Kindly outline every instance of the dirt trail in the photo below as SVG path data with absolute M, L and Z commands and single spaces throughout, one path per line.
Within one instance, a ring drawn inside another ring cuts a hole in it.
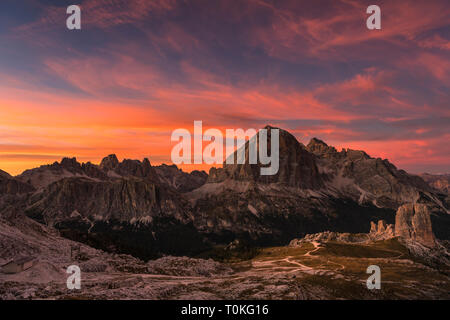
M 309 274 L 335 273 L 331 270 L 319 269 L 322 265 L 314 267 L 310 267 L 301 263 L 296 260 L 294 256 L 288 256 L 281 259 L 268 260 L 264 261 L 252 261 L 252 266 L 256 269 L 267 267 L 275 267 L 278 269 L 287 269 L 287 271 L 278 271 L 278 273 L 290 273 L 301 272 Z M 315 259 L 320 258 L 310 254 L 317 251 L 322 247 L 319 242 L 315 241 L 310 243 L 315 247 L 302 255 L 302 257 L 307 257 Z M 283 262 L 296 266 L 289 267 L 283 266 L 283 267 L 278 265 Z M 327 262 L 339 265 L 341 270 L 345 269 L 345 266 L 331 261 L 327 261 Z
M 314 252 L 315 252 L 321 248 L 320 243 L 316 241 L 312 241 L 311 244 L 313 244 L 314 248 L 315 249 L 311 250 L 304 254 L 304 256 L 311 256 L 311 253 Z

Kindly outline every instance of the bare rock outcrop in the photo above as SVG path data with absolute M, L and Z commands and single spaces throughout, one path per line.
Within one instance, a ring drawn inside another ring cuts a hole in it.
M 379 220 L 377 225 L 375 222 L 371 222 L 371 228 L 369 233 L 369 237 L 373 240 L 381 240 L 393 238 L 395 235 L 395 229 L 394 225 L 390 224 L 387 224 L 385 220 Z
M 395 235 L 407 240 L 412 240 L 428 247 L 435 247 L 436 245 L 435 237 L 433 233 L 432 228 L 429 209 L 426 205 L 417 203 L 414 204 L 411 203 L 400 206 L 396 214 Z
M 319 139 L 314 137 L 310 141 L 306 147 L 307 150 L 312 153 L 318 156 L 325 158 L 335 158 L 337 154 L 338 156 L 338 151 L 332 146 L 328 146 L 325 142 Z
M 181 276 L 204 276 L 209 277 L 215 275 L 228 275 L 233 272 L 231 268 L 224 264 L 215 261 L 211 259 L 206 260 L 204 259 L 197 259 L 186 257 L 165 256 L 156 260 L 148 261 L 148 273 L 157 274 Z
M 1 170 L 0 171 L 0 196 L 5 195 L 5 194 L 12 195 L 30 192 L 34 190 L 34 188 L 30 185 L 26 183 L 24 183 L 16 179 L 7 173 Z
M 450 174 L 431 174 L 425 173 L 420 175 L 422 179 L 424 179 L 429 185 L 435 189 L 445 193 L 450 194 Z
M 104 158 L 102 160 L 100 164 L 100 169 L 104 170 L 105 171 L 114 170 L 119 165 L 119 161 L 116 155 L 115 154 L 111 154 Z
M 305 235 L 303 238 L 290 240 L 289 247 L 295 247 L 300 246 L 304 243 L 308 243 L 315 242 L 322 243 L 331 241 L 335 241 L 347 243 L 362 243 L 366 242 L 370 240 L 366 234 L 341 233 L 337 232 L 326 231 L 318 233 Z
M 190 173 L 184 172 L 175 165 L 170 165 L 162 164 L 162 165 L 154 167 L 157 174 L 162 182 L 172 187 L 178 191 L 182 193 L 188 192 L 198 188 L 206 183 L 208 175 L 205 171 L 201 171 L 195 170 Z

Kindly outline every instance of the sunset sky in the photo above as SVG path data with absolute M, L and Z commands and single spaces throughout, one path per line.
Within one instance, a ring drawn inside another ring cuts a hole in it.
M 193 120 L 202 120 L 205 128 L 260 128 L 270 124 L 288 130 L 306 145 L 312 137 L 317 137 L 338 148 L 362 149 L 374 157 L 387 158 L 398 167 L 414 173 L 424 172 L 441 173 L 450 171 L 450 6 L 448 0 L 421 1 L 303 0 L 85 0 L 76 2 L 59 0 L 1 0 L 0 6 L 0 169 L 17 175 L 25 169 L 54 162 L 65 156 L 75 156 L 80 161 L 98 162 L 107 154 L 116 153 L 120 159 L 149 157 L 152 164 L 170 163 L 171 132 L 179 127 L 193 130 Z M 82 11 L 82 31 L 69 31 L 66 27 L 66 7 L 78 3 Z M 366 25 L 366 7 L 371 4 L 379 4 L 382 14 L 382 30 L 367 30 Z

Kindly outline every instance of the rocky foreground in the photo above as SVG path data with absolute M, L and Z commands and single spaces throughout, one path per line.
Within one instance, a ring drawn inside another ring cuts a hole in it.
M 32 268 L 16 274 L 0 274 L 0 299 L 450 299 L 450 259 L 448 242 L 438 242 L 435 248 L 429 248 L 413 241 L 405 241 L 397 237 L 377 241 L 371 240 L 374 234 L 342 234 L 328 232 L 312 235 L 291 242 L 291 246 L 254 249 L 250 251 L 243 249 L 237 241 L 210 254 L 214 258 L 164 257 L 146 262 L 128 255 L 109 253 L 62 238 L 53 230 L 22 216 L 16 216 L 0 222 L 0 264 L 16 256 L 33 255 L 38 259 Z M 366 288 L 367 267 L 374 264 L 381 267 L 382 285 L 381 290 L 370 290 Z M 78 265 L 81 270 L 81 289 L 68 290 L 66 283 L 67 277 L 66 270 L 69 265 Z

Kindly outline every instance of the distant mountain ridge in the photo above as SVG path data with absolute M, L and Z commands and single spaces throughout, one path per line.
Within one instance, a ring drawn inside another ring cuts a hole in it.
M 333 147 L 331 147 L 319 139 L 313 138 L 309 143 L 307 147 L 309 151 L 317 156 L 317 163 L 320 170 L 325 176 L 326 184 L 328 187 L 355 199 L 357 198 L 359 202 L 365 202 L 369 201 L 378 206 L 396 208 L 403 203 L 420 198 L 420 193 L 432 194 L 433 190 L 425 181 L 418 176 L 409 174 L 403 170 L 399 170 L 391 163 L 387 159 L 375 158 L 370 157 L 366 152 L 358 150 L 344 149 L 339 152 Z
M 34 190 L 33 186 L 30 185 L 26 183 L 21 182 L 20 180 L 16 179 L 4 171 L 0 170 L 0 197 L 3 195 L 11 195 L 25 193 L 30 192 Z
M 432 187 L 447 194 L 450 193 L 450 174 L 434 174 L 424 173 L 419 176 L 425 181 Z

